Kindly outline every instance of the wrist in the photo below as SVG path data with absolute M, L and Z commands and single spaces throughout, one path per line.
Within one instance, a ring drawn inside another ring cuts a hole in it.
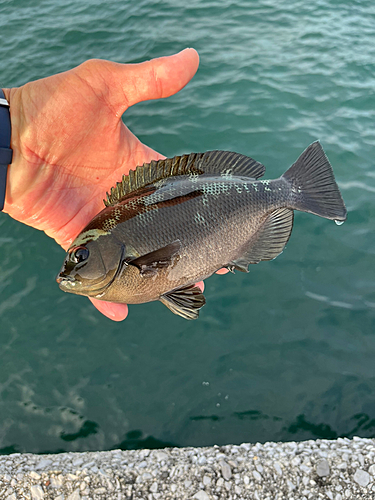
M 9 103 L 7 99 L 7 95 L 0 88 L 0 212 L 4 208 L 6 192 L 8 169 L 9 166 L 12 162 L 12 158 L 13 152 L 11 148 L 11 123 L 10 118 Z
M 7 213 L 17 220 L 22 220 L 23 208 L 23 194 L 25 186 L 29 184 L 30 179 L 28 179 L 30 170 L 26 161 L 25 155 L 21 154 L 20 139 L 20 134 L 22 119 L 22 103 L 18 94 L 17 96 L 17 88 L 8 89 L 4 88 L 3 90 L 5 97 L 9 104 L 10 119 L 11 125 L 11 138 L 10 147 L 13 152 L 12 162 L 8 167 L 7 181 L 5 195 L 5 201 L 3 211 Z

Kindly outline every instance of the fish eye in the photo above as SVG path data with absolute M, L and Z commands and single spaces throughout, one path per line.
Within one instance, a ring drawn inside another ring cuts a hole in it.
M 70 255 L 70 259 L 77 264 L 84 261 L 88 259 L 89 255 L 89 251 L 86 247 L 82 246 L 81 246 L 74 248 Z

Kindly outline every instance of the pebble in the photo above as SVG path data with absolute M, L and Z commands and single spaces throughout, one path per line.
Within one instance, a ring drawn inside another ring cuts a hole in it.
M 326 459 L 322 459 L 318 461 L 316 468 L 316 472 L 319 477 L 324 477 L 329 476 L 330 472 L 330 469 L 328 461 Z
M 279 476 L 282 476 L 282 471 L 280 463 L 276 461 L 277 462 L 274 462 L 273 466 L 276 472 Z
M 357 469 L 353 477 L 354 481 L 356 481 L 360 486 L 365 487 L 369 484 L 370 480 L 370 475 L 365 471 L 361 469 Z
M 34 479 L 39 480 L 41 476 L 37 473 L 35 471 L 31 471 L 30 473 L 30 477 L 32 477 Z
M 150 490 L 151 492 L 156 493 L 158 490 L 158 486 L 157 482 L 155 482 L 151 485 Z
M 40 500 L 44 499 L 45 494 L 41 486 L 39 485 L 34 485 L 30 487 L 31 498 L 34 500 Z
M 72 494 L 67 497 L 66 496 L 66 500 L 81 500 L 81 496 L 80 495 L 79 490 L 75 490 Z
M 206 486 L 210 485 L 211 483 L 211 478 L 209 476 L 205 475 L 203 478 L 203 485 Z
M 258 471 L 254 470 L 252 473 L 254 477 L 257 481 L 261 481 L 262 477 L 260 473 Z
M 227 481 L 232 477 L 232 474 L 230 466 L 225 462 L 222 462 L 221 467 L 221 473 L 224 479 Z
M 61 488 L 61 487 L 63 483 L 63 479 L 61 475 L 60 475 L 56 477 L 51 477 L 50 480 L 50 485 L 54 488 Z
M 52 464 L 52 461 L 47 459 L 41 459 L 35 466 L 35 470 L 39 470 L 44 469 L 48 467 Z
M 200 500 L 210 500 L 210 498 L 205 491 L 201 490 L 200 491 L 196 493 L 193 497 L 193 499 Z

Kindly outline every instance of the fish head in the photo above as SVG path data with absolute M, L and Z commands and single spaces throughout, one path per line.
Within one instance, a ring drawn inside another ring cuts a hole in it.
M 56 279 L 60 289 L 67 292 L 94 297 L 104 293 L 114 280 L 123 263 L 124 245 L 110 234 L 106 234 L 100 236 L 95 239 L 82 239 L 82 237 L 77 237 L 68 250 L 62 267 Z

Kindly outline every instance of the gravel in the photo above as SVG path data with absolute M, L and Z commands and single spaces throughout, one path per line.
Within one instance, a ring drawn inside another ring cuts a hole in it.
M 148 450 L 69 453 L 50 455 L 16 454 L 0 456 L 0 500 L 7 500 L 53 500 L 217 500 L 221 499 L 236 500 L 318 500 L 375 499 L 375 439 L 355 438 L 351 440 L 345 438 L 299 442 L 231 445 L 202 448 L 174 448 L 159 450 Z

